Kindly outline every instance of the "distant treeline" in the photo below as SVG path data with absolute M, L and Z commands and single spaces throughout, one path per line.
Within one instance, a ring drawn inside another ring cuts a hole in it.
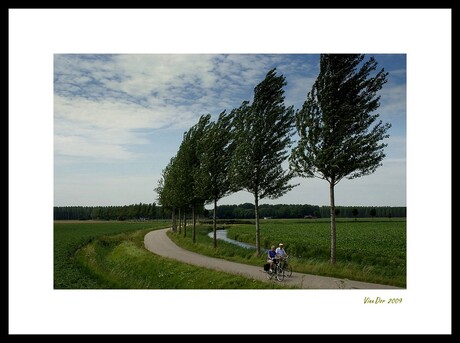
M 330 218 L 330 207 L 326 206 L 287 204 L 280 204 L 276 205 L 262 204 L 259 208 L 261 218 Z M 381 207 L 359 206 L 336 206 L 335 212 L 337 217 L 347 218 L 388 217 L 406 217 L 406 207 Z M 217 217 L 221 219 L 252 219 L 254 216 L 254 205 L 249 203 L 237 205 L 222 205 L 217 207 Z M 212 210 L 210 214 L 212 217 Z
M 140 220 L 171 219 L 171 211 L 155 204 L 146 204 L 140 203 L 138 204 L 119 206 L 76 206 L 54 207 L 54 220 Z M 275 205 L 261 204 L 259 208 L 261 218 L 330 218 L 330 210 L 329 206 L 304 205 L 292 204 L 279 204 Z M 395 217 L 406 217 L 406 207 L 397 207 L 381 206 L 377 207 L 367 206 L 336 206 L 336 216 L 344 218 Z M 254 219 L 254 205 L 250 203 L 236 205 L 222 205 L 217 207 L 217 217 L 220 219 Z M 207 217 L 212 218 L 213 212 L 203 208 L 198 211 L 201 217 Z
M 76 206 L 54 207 L 54 220 L 142 220 L 165 219 L 171 219 L 171 211 L 155 205 L 155 203 L 151 204 L 146 204 L 140 203 L 136 204 L 121 206 Z

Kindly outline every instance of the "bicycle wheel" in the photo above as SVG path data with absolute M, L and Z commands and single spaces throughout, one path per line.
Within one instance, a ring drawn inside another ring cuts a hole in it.
M 283 268 L 278 264 L 275 271 L 276 277 L 277 280 L 281 282 L 282 281 L 283 281 L 285 276 L 285 272 Z
M 276 272 L 275 271 L 274 269 L 273 271 L 269 272 L 271 271 L 267 271 L 267 277 L 270 281 L 272 279 Z
M 285 274 L 287 277 L 291 277 L 292 275 L 292 268 L 290 264 L 288 265 L 283 268 L 285 272 Z

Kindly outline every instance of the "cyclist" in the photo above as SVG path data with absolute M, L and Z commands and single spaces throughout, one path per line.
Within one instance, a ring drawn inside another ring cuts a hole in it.
M 274 266 L 276 255 L 275 247 L 274 244 L 268 252 L 267 259 L 267 263 L 271 264 L 270 265 L 270 269 L 269 272 L 272 272 L 275 267 Z
M 284 245 L 283 243 L 279 243 L 278 249 L 277 247 L 275 251 L 277 257 L 281 260 L 279 261 L 284 261 L 285 265 L 286 266 L 287 266 L 287 262 L 286 257 L 288 256 L 285 250 L 284 249 Z

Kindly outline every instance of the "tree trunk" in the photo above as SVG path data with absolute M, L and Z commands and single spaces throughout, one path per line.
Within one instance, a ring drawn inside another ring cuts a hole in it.
M 184 210 L 184 236 L 182 237 L 186 237 L 187 225 L 186 210 Z
M 258 194 L 256 193 L 254 194 L 255 202 L 255 211 L 256 229 L 256 251 L 258 256 L 260 256 L 261 253 L 260 248 L 260 236 L 259 217 L 258 196 Z
M 179 207 L 178 212 L 179 222 L 178 231 L 179 235 L 181 233 L 182 221 L 182 217 L 181 210 Z
M 194 203 L 192 206 L 192 221 L 193 225 L 192 236 L 192 240 L 194 244 L 196 241 L 196 211 Z
M 176 217 L 176 212 L 175 208 L 172 208 L 172 231 L 175 232 L 176 232 L 177 228 Z
M 216 223 L 216 218 L 217 203 L 217 199 L 214 199 L 214 203 L 213 220 L 213 247 L 216 248 L 217 248 L 216 228 L 217 224 Z
M 330 208 L 331 230 L 331 256 L 330 263 L 335 265 L 336 261 L 336 230 L 335 213 L 335 209 L 334 188 L 334 184 L 333 179 L 330 183 Z

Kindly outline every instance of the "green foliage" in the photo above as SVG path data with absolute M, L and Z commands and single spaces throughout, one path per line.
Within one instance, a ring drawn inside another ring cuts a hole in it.
M 335 206 L 335 209 L 340 209 L 340 217 L 345 218 L 350 218 L 354 216 L 352 212 L 353 209 L 358 209 L 357 218 L 367 218 L 372 217 L 371 212 L 373 210 L 375 210 L 375 217 L 386 218 L 390 212 L 394 217 L 403 218 L 407 217 L 407 207 L 399 207 L 381 206 L 377 207 L 365 206 Z M 322 206 L 319 208 L 320 212 L 320 217 L 325 218 L 330 216 L 330 206 Z
M 211 115 L 202 115 L 197 124 L 193 126 L 190 130 L 185 133 L 183 141 L 178 152 L 178 159 L 182 172 L 182 176 L 185 180 L 186 187 L 185 198 L 186 205 L 191 208 L 192 214 L 192 232 L 193 242 L 196 238 L 196 211 L 197 207 L 202 207 L 204 203 L 208 198 L 205 190 L 202 189 L 198 178 L 200 167 L 200 158 L 199 145 L 209 127 L 210 119 Z
M 290 157 L 290 166 L 299 176 L 312 177 L 316 176 L 328 180 L 333 186 L 345 177 L 351 179 L 373 173 L 381 163 L 385 155 L 383 151 L 387 144 L 381 143 L 384 138 L 388 138 L 387 130 L 392 126 L 388 123 L 384 124 L 380 121 L 376 122 L 380 114 L 372 114 L 380 105 L 380 98 L 377 93 L 387 81 L 387 73 L 382 70 L 371 76 L 377 67 L 377 63 L 373 57 L 363 63 L 364 55 L 332 54 L 322 54 L 320 61 L 320 72 L 301 110 L 296 112 L 296 123 L 299 140 Z
M 259 212 L 261 218 L 268 217 L 275 219 L 298 219 L 311 215 L 318 218 L 326 218 L 330 216 L 330 206 L 321 206 L 305 204 L 259 204 Z M 395 207 L 383 206 L 379 207 L 361 206 L 357 207 L 347 206 L 335 206 L 335 215 L 344 218 L 348 218 L 353 217 L 352 210 L 356 208 L 359 212 L 357 217 L 362 218 L 372 217 L 371 211 L 375 210 L 375 217 L 388 217 L 388 213 L 392 213 L 394 217 L 406 218 L 406 207 Z M 236 205 L 218 205 L 216 213 L 218 218 L 223 219 L 254 219 L 254 205 L 247 203 Z
M 233 114 L 226 114 L 224 110 L 219 116 L 216 122 L 211 122 L 206 126 L 202 135 L 197 144 L 197 152 L 199 164 L 194 175 L 197 193 L 200 194 L 202 199 L 206 199 L 208 203 L 220 199 L 229 194 L 231 190 L 229 176 L 229 168 L 233 149 L 231 129 Z
M 207 199 L 207 189 L 202 189 L 202 185 L 199 181 L 200 158 L 199 143 L 203 137 L 209 126 L 210 119 L 210 115 L 202 115 L 198 123 L 184 133 L 183 140 L 175 157 L 171 158 L 170 162 L 164 170 L 155 190 L 157 192 L 159 202 L 164 206 L 171 208 L 173 216 L 173 230 L 176 230 L 176 222 L 175 218 L 176 210 L 181 211 L 185 214 L 191 208 L 194 223 L 195 223 L 196 209 L 203 207 L 204 203 Z M 195 224 L 194 224 L 193 235 L 195 238 Z M 184 227 L 184 234 L 187 232 Z
M 89 220 L 93 219 L 106 220 L 116 220 L 120 216 L 125 216 L 126 220 L 132 220 L 171 219 L 171 211 L 164 207 L 154 204 L 136 204 L 121 206 L 107 206 L 85 207 L 81 206 L 61 207 L 54 207 L 54 214 L 55 220 Z M 259 204 L 260 217 L 285 218 L 302 218 L 306 215 L 312 214 L 316 211 L 320 214 L 316 217 L 324 218 L 329 216 L 330 212 L 330 207 L 305 204 Z M 372 217 L 371 212 L 372 209 L 376 210 L 376 217 L 389 217 L 389 213 L 393 217 L 405 218 L 407 215 L 406 207 L 398 207 L 382 206 L 378 207 L 364 206 L 336 206 L 335 208 L 340 210 L 340 217 L 352 217 L 352 209 L 355 208 L 359 209 L 358 218 Z M 237 205 L 221 205 L 217 206 L 217 217 L 223 219 L 254 219 L 254 204 L 245 203 Z M 145 208 L 148 215 L 142 214 L 136 215 L 140 211 L 144 211 Z M 213 212 L 212 210 L 203 215 L 208 218 Z M 133 216 L 127 216 L 127 213 L 134 213 Z M 89 213 L 87 217 L 85 213 Z
M 169 163 L 164 170 L 155 190 L 158 195 L 158 200 L 161 205 L 171 209 L 173 216 L 173 229 L 176 229 L 175 215 L 177 210 L 181 210 L 185 213 L 191 208 L 194 217 L 197 207 L 202 207 L 207 198 L 205 197 L 206 189 L 202 188 L 198 180 L 200 166 L 199 143 L 206 131 L 210 121 L 210 115 L 202 115 L 198 123 L 184 133 L 183 140 L 175 157 L 172 157 Z
M 373 208 L 370 210 L 370 214 L 373 219 L 375 217 L 377 212 L 375 208 Z
M 267 74 L 265 78 L 254 90 L 254 99 L 251 106 L 246 100 L 239 108 L 234 111 L 235 117 L 235 127 L 234 136 L 236 144 L 231 166 L 231 179 L 236 190 L 244 189 L 253 194 L 259 199 L 267 198 L 276 199 L 294 187 L 288 183 L 292 177 L 291 173 L 282 169 L 282 162 L 288 158 L 287 149 L 291 144 L 292 131 L 294 124 L 294 112 L 293 107 L 285 107 L 284 102 L 284 92 L 283 88 L 286 84 L 285 76 L 276 76 L 276 69 L 272 69 Z
M 184 138 L 179 149 L 177 156 L 178 163 L 182 172 L 181 176 L 185 181 L 184 183 L 187 190 L 186 194 L 186 204 L 192 206 L 199 203 L 203 203 L 207 200 L 203 193 L 203 191 L 200 187 L 200 185 L 197 181 L 196 175 L 199 174 L 200 163 L 199 144 L 205 133 L 210 122 L 210 114 L 206 115 L 202 115 L 199 120 L 198 123 L 191 128 L 184 134 Z
M 155 191 L 158 195 L 158 202 L 163 206 L 172 209 L 176 207 L 181 204 L 182 199 L 181 194 L 178 193 L 179 188 L 176 188 L 176 185 L 180 182 L 179 175 L 179 171 L 177 168 L 177 163 L 175 165 L 176 157 L 172 157 L 169 162 L 167 166 L 163 169 L 161 178 L 158 181 Z
M 53 208 L 54 220 L 116 220 L 119 218 L 124 218 L 127 220 L 141 220 L 164 219 L 169 218 L 170 214 L 162 208 L 157 208 L 155 203 L 148 204 L 142 203 L 135 204 L 120 206 L 61 206 Z

